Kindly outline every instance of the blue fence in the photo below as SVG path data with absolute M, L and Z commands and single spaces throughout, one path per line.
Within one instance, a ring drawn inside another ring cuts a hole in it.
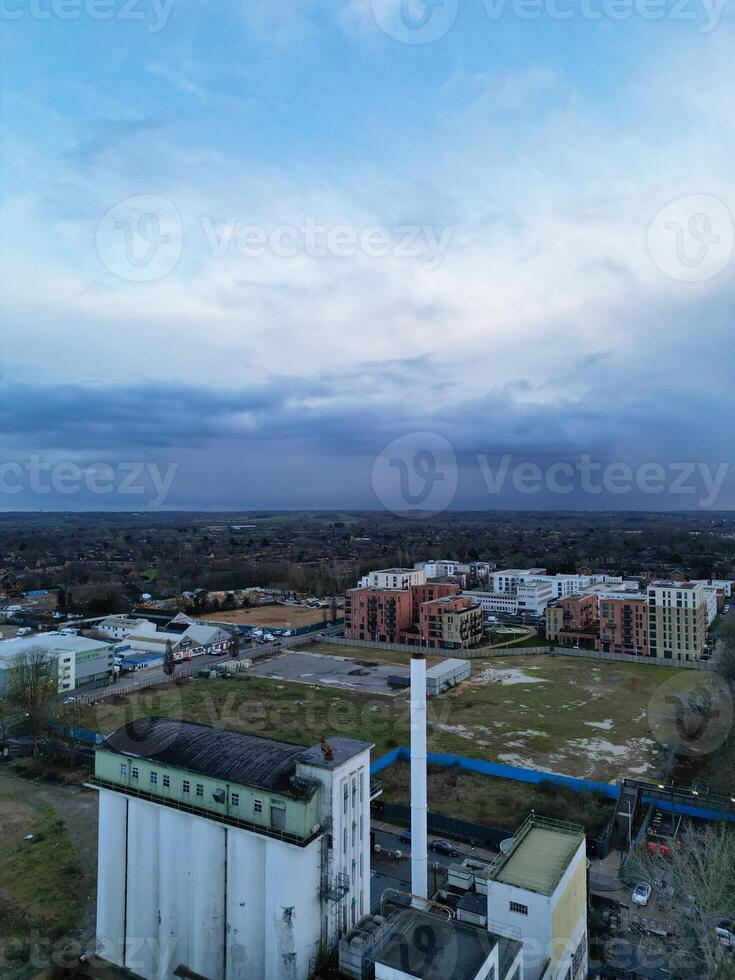
M 599 793 L 612 800 L 617 800 L 620 795 L 620 786 L 612 784 L 606 784 L 548 772 L 521 768 L 494 762 L 467 757 L 428 752 L 426 757 L 429 765 L 458 768 L 464 771 L 492 777 L 508 779 L 533 784 L 547 782 L 566 787 L 576 792 L 586 792 Z M 643 804 L 654 803 L 660 810 L 705 820 L 723 820 L 735 822 L 735 814 L 698 805 L 694 806 L 678 801 L 674 803 L 668 800 L 648 797 L 643 789 L 640 797 Z M 399 761 L 410 761 L 410 749 L 403 747 L 397 747 L 376 760 L 371 764 L 371 775 L 376 774 Z
M 619 798 L 619 787 L 611 784 L 605 784 L 547 772 L 527 769 L 488 761 L 459 756 L 434 753 L 429 752 L 426 757 L 429 765 L 460 768 L 465 771 L 493 777 L 502 778 L 533 784 L 549 782 L 564 786 L 578 792 L 597 792 L 612 800 Z M 376 760 L 371 767 L 371 773 L 375 774 L 400 760 L 410 760 L 410 749 L 399 747 Z
M 53 721 L 49 723 L 49 727 L 64 737 L 79 743 L 91 745 L 95 745 L 103 740 L 103 736 L 99 733 L 83 728 L 73 728 Z

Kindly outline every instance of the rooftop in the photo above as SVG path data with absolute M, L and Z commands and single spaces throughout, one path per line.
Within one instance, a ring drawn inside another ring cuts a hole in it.
M 71 634 L 63 634 L 56 632 L 47 632 L 0 641 L 0 665 L 16 660 L 20 656 L 37 650 L 47 654 L 62 651 L 78 653 L 107 648 L 112 649 L 111 645 L 103 641 L 86 638 Z
M 361 751 L 371 747 L 371 743 L 336 737 L 329 742 L 335 758 L 327 762 L 319 746 L 307 749 L 303 746 L 248 733 L 232 731 L 181 720 L 152 717 L 139 719 L 122 727 L 110 735 L 99 745 L 99 749 L 130 757 L 145 759 L 173 767 L 244 785 L 307 798 L 312 795 L 313 787 L 307 780 L 295 778 L 297 761 L 331 769 Z
M 489 879 L 549 896 L 553 893 L 579 847 L 585 838 L 584 828 L 574 824 L 538 817 L 530 816 L 514 835 L 512 846 L 506 854 L 501 854 L 490 866 Z
M 398 921 L 398 927 L 383 947 L 375 956 L 375 961 L 408 975 L 428 980 L 473 980 L 484 966 L 496 945 L 496 939 L 483 929 L 424 912 L 413 910 L 402 913 Z M 433 957 L 427 955 L 428 948 L 434 951 Z

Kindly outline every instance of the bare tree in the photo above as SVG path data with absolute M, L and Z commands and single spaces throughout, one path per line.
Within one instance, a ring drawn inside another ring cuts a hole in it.
M 735 976 L 735 951 L 724 946 L 716 932 L 719 923 L 729 923 L 731 933 L 735 928 L 735 830 L 708 825 L 704 831 L 690 830 L 681 836 L 680 846 L 671 846 L 669 858 L 646 852 L 637 852 L 631 869 L 638 879 L 668 885 L 672 894 L 672 918 L 677 924 L 676 936 L 666 938 L 665 949 L 674 967 L 693 977 L 702 975 L 710 980 L 733 980 Z M 700 966 L 701 973 L 694 972 Z
M 165 653 L 163 669 L 165 674 L 169 676 L 173 675 L 175 671 L 175 660 L 172 641 L 166 640 Z
M 34 742 L 34 755 L 38 755 L 38 741 L 46 730 L 58 701 L 58 668 L 56 660 L 49 657 L 43 649 L 37 647 L 29 649 L 18 658 L 10 672 L 8 696 L 10 702 L 26 713 Z

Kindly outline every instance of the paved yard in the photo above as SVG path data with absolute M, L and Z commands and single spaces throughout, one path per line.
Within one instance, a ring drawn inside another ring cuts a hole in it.
M 323 685 L 328 687 L 343 688 L 375 694 L 394 695 L 397 689 L 390 687 L 387 680 L 390 675 L 409 675 L 409 668 L 373 662 L 368 659 L 358 660 L 315 653 L 289 652 L 272 659 L 254 664 L 247 674 L 278 680 Z

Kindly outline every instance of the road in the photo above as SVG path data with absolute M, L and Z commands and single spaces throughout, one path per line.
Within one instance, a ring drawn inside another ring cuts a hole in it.
M 410 843 L 400 841 L 400 831 L 394 829 L 386 830 L 387 825 L 380 821 L 372 821 L 372 829 L 375 834 L 375 841 L 383 850 L 379 853 L 373 851 L 371 858 L 371 907 L 374 912 L 378 908 L 382 894 L 388 888 L 395 888 L 401 891 L 410 891 L 411 872 L 410 851 Z M 453 857 L 432 851 L 428 851 L 429 889 L 432 893 L 442 884 L 447 868 L 453 864 L 460 863 L 466 858 L 472 857 L 482 860 L 490 860 L 496 853 L 478 848 L 474 854 L 470 847 L 451 842 L 461 851 L 459 857 Z M 386 853 L 401 851 L 401 859 Z M 428 840 L 444 839 L 430 834 Z

